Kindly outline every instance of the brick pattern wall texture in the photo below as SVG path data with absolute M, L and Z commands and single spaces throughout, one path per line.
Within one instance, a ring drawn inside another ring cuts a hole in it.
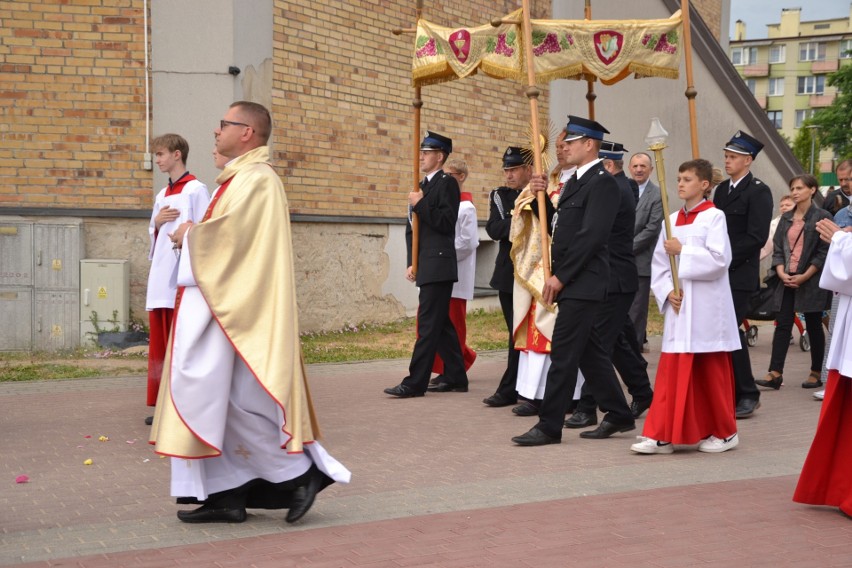
M 5 0 L 0 1 L 0 176 L 0 207 L 53 207 L 131 209 L 151 207 L 150 173 L 141 168 L 145 140 L 144 101 L 144 37 L 142 3 L 131 0 L 44 0 L 36 1 Z
M 727 21 L 723 29 L 721 18 L 722 16 L 722 0 L 692 0 L 691 5 L 692 3 L 713 34 L 717 41 L 721 41 L 721 33 L 724 28 L 726 36 L 728 32 Z
M 151 173 L 140 168 L 144 144 L 144 42 L 142 4 L 131 0 L 0 0 L 0 207 L 28 206 L 121 209 L 147 209 L 151 202 Z M 411 151 L 413 143 L 410 70 L 413 35 L 393 36 L 389 30 L 413 26 L 415 0 L 337 0 L 323 3 L 310 0 L 274 0 L 274 53 L 273 112 L 276 125 L 276 161 L 288 189 L 293 213 L 400 218 L 406 211 L 406 195 L 413 182 Z M 432 129 L 453 137 L 457 156 L 466 160 L 472 172 L 465 188 L 473 194 L 481 218 L 487 217 L 487 191 L 502 184 L 501 157 L 505 146 L 523 144 L 529 123 L 529 104 L 522 84 L 480 76 L 423 88 L 422 131 Z M 466 2 L 435 0 L 427 2 L 423 17 L 444 26 L 481 25 L 520 6 L 519 0 L 478 0 Z M 718 21 L 719 0 L 695 1 L 711 26 Z M 550 1 L 532 0 L 533 18 L 550 18 Z M 539 100 L 540 117 L 547 117 L 547 92 Z
M 293 213 L 401 218 L 406 214 L 408 192 L 413 184 L 413 90 L 410 74 L 414 35 L 393 36 L 391 29 L 412 27 L 415 19 L 415 1 L 359 0 L 321 3 L 310 0 L 274 0 L 274 55 L 273 102 L 276 130 L 275 159 L 285 180 Z M 480 219 L 488 217 L 487 192 L 503 183 L 501 159 L 506 146 L 522 144 L 529 124 L 530 106 L 522 84 L 479 75 L 466 79 L 422 88 L 421 136 L 428 128 L 452 137 L 454 142 L 454 157 L 465 159 L 471 171 L 465 189 L 473 193 Z M 520 1 L 465 1 L 426 1 L 423 18 L 444 26 L 478 26 L 518 8 Z M 550 1 L 533 0 L 533 18 L 550 18 Z M 546 92 L 539 99 L 539 117 L 548 117 Z

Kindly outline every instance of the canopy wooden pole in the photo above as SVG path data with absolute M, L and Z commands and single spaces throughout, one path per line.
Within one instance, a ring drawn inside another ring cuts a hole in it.
M 700 158 L 697 125 L 697 115 L 695 99 L 697 95 L 697 91 L 694 86 L 693 77 L 691 38 L 690 7 L 689 0 L 682 0 L 683 41 L 687 86 L 685 94 L 688 100 L 688 106 L 690 129 L 692 157 L 696 159 Z
M 531 124 L 531 148 L 533 152 L 534 164 L 534 174 L 539 175 L 543 174 L 537 100 L 540 92 L 536 86 L 533 53 L 530 4 L 530 0 L 523 0 L 522 5 L 523 16 L 522 29 L 525 50 L 524 55 L 527 71 L 528 86 L 525 92 L 530 101 Z M 550 250 L 545 201 L 546 197 L 545 192 L 539 192 L 536 197 L 538 205 L 540 226 L 542 262 L 545 280 L 551 276 Z
M 587 92 L 586 96 L 588 107 L 588 119 L 595 120 L 595 100 L 597 95 L 594 90 L 594 77 L 589 78 L 587 77 Z M 591 20 L 592 15 L 591 6 L 591 0 L 585 0 L 584 20 Z
M 421 96 L 421 86 L 417 84 L 414 91 L 414 98 L 412 102 L 413 114 L 413 150 L 412 154 L 413 162 L 413 182 L 412 191 L 420 191 L 419 183 L 420 179 L 420 169 L 419 165 L 420 149 L 421 110 L 423 103 Z M 412 273 L 416 276 L 418 270 L 419 244 L 419 220 L 417 214 L 412 212 L 411 217 L 412 234 L 411 245 Z M 423 0 L 417 0 L 416 5 L 416 17 L 414 29 L 396 29 L 391 31 L 395 35 L 399 35 L 403 33 L 416 33 L 416 27 L 422 15 Z

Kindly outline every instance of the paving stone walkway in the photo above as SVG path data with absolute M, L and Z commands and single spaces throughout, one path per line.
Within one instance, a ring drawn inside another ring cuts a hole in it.
M 311 385 L 327 448 L 353 472 L 352 484 L 327 488 L 302 522 L 286 525 L 283 511 L 250 511 L 249 522 L 237 525 L 185 525 L 174 517 L 178 508 L 168 496 L 169 462 L 155 455 L 147 442 L 144 376 L 0 384 L 0 565 L 99 567 L 234 567 L 573 566 L 852 566 L 852 522 L 834 509 L 797 505 L 790 499 L 812 437 L 820 407 L 799 384 L 807 374 L 809 355 L 792 346 L 787 359 L 786 382 L 780 391 L 765 391 L 756 417 L 739 422 L 741 446 L 722 455 L 680 452 L 665 456 L 637 456 L 628 449 L 638 431 L 599 441 L 579 439 L 577 431 L 565 430 L 562 444 L 536 448 L 515 448 L 509 438 L 527 430 L 536 419 L 514 417 L 509 408 L 490 409 L 479 402 L 492 392 L 506 362 L 504 353 L 483 353 L 472 369 L 470 393 L 429 394 L 425 398 L 398 400 L 382 395 L 382 388 L 396 384 L 405 373 L 407 360 L 309 366 Z M 762 376 L 768 361 L 772 327 L 764 325 L 751 357 L 756 376 Z M 653 372 L 659 355 L 657 339 L 648 358 Z M 15 484 L 18 475 L 28 475 L 29 483 Z

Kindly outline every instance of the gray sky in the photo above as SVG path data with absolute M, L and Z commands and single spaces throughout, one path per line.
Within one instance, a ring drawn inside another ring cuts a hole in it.
M 734 29 L 734 23 L 738 20 L 743 20 L 746 24 L 746 39 L 758 39 L 767 37 L 766 25 L 779 23 L 782 8 L 802 8 L 801 21 L 807 21 L 850 16 L 850 0 L 731 0 L 731 17 L 729 37 L 733 37 Z

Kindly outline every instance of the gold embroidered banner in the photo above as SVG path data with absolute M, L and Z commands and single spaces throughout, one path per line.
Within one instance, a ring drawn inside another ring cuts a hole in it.
M 545 83 L 555 79 L 579 79 L 590 74 L 609 86 L 632 74 L 638 77 L 659 77 L 676 79 L 679 73 L 680 41 L 682 26 L 681 11 L 677 12 L 667 19 L 657 20 L 532 20 L 532 48 L 536 82 Z M 491 76 L 526 82 L 521 28 L 516 24 L 504 24 L 497 28 L 487 25 L 471 28 L 445 28 L 420 19 L 417 28 L 412 74 L 415 85 L 426 85 L 463 78 L 481 71 Z M 518 21 L 522 18 L 520 9 L 503 18 Z

